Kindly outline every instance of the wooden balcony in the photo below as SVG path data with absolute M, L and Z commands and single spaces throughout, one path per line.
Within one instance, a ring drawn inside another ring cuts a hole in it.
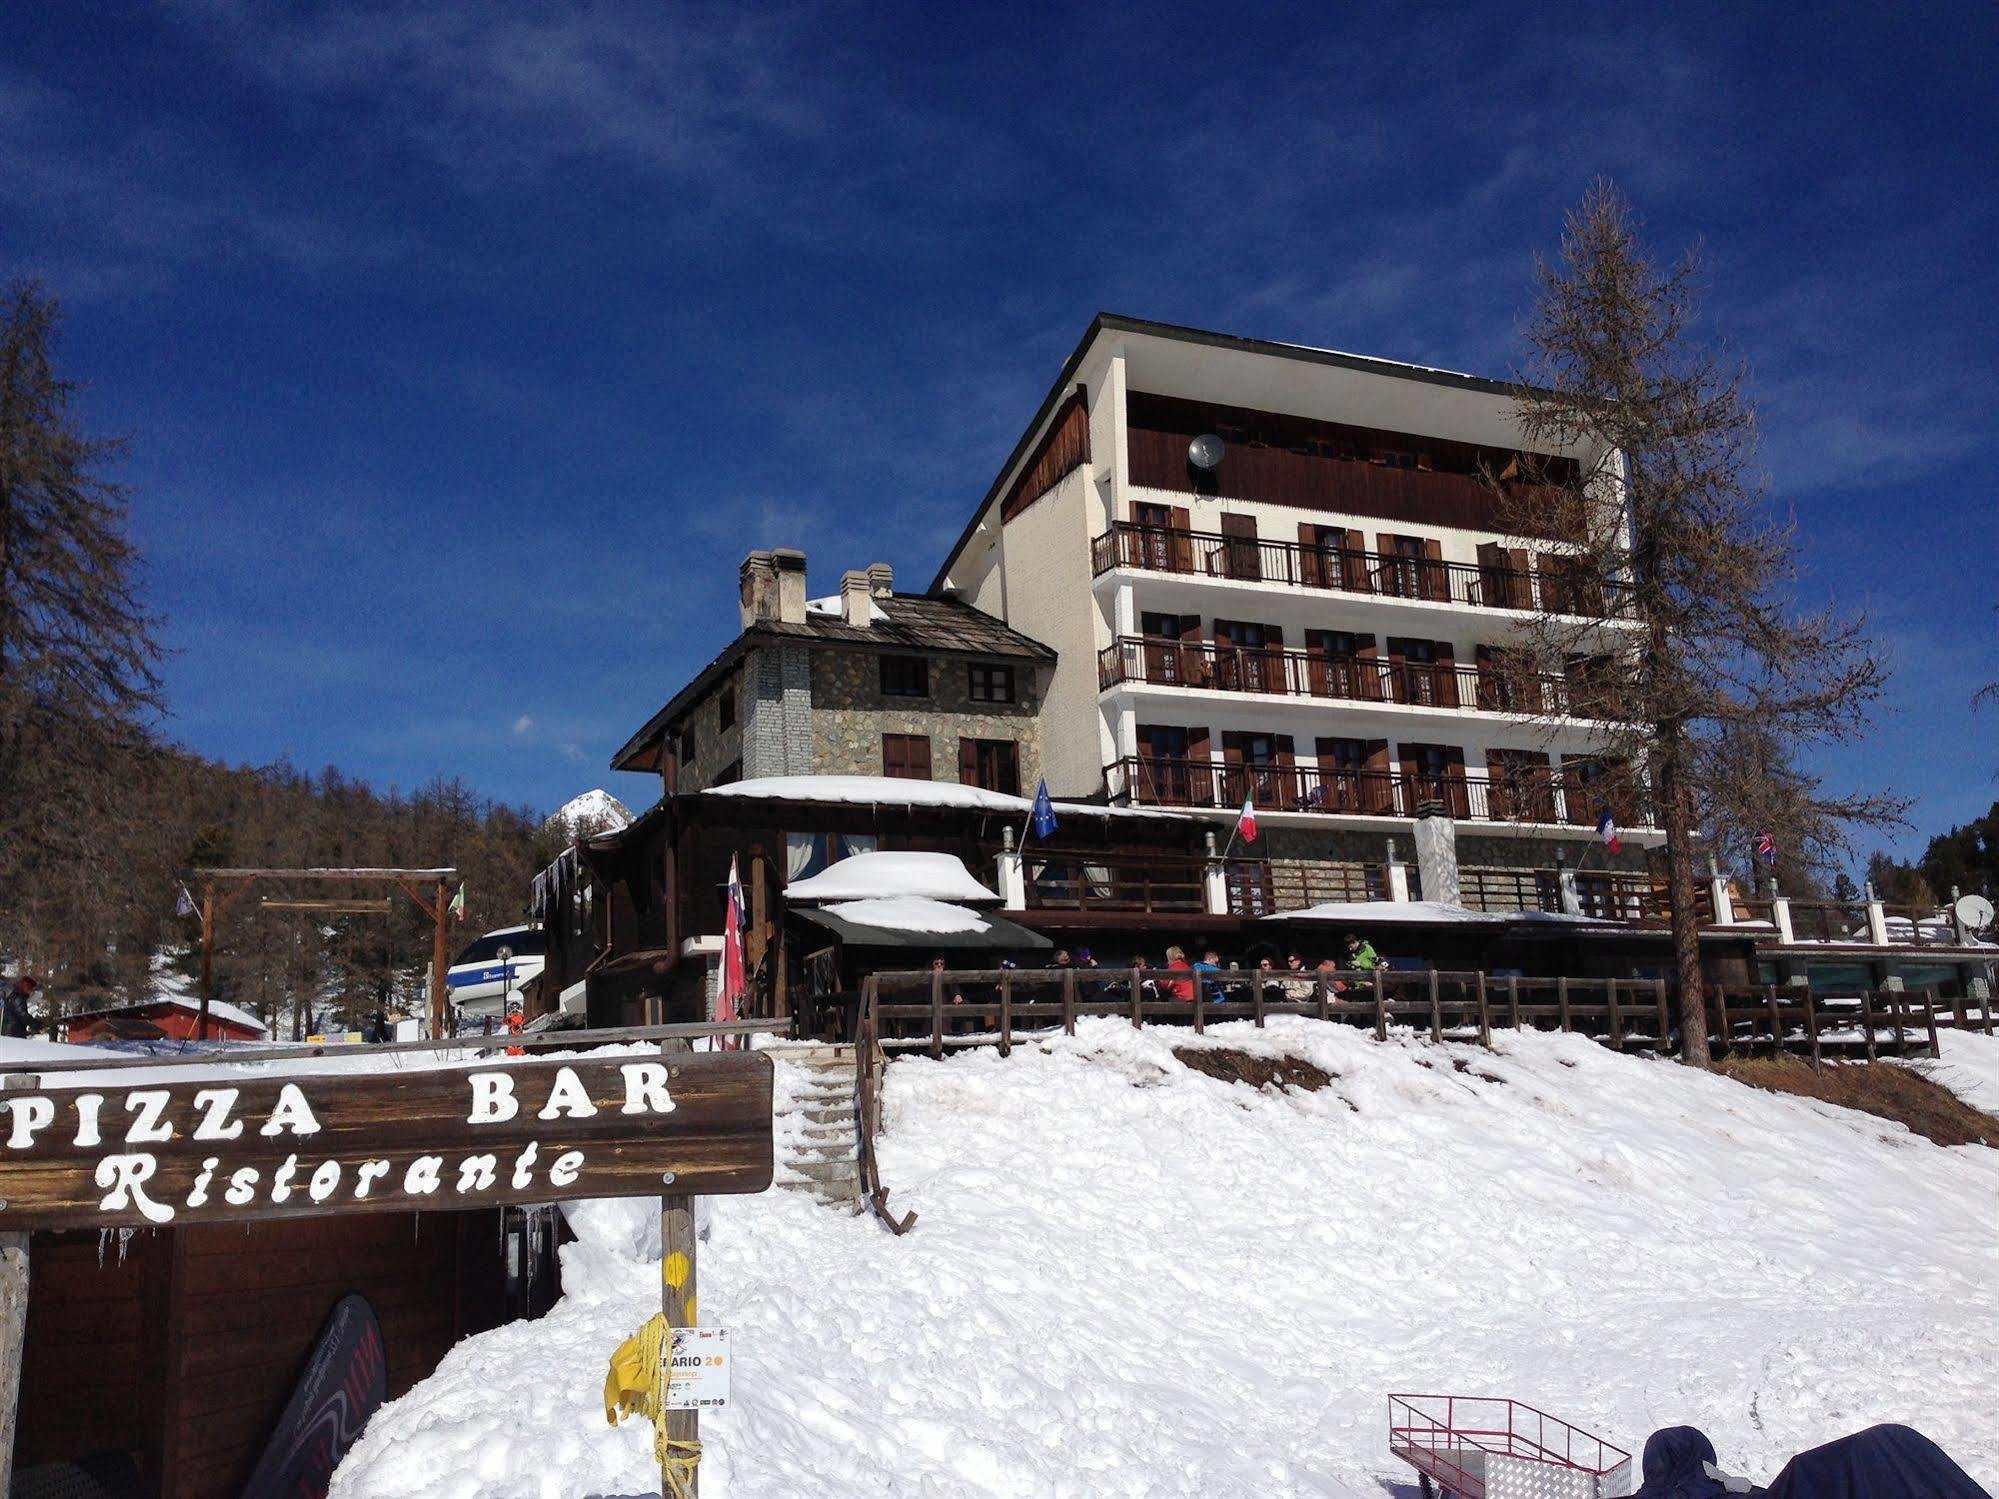
M 1627 783 L 1611 792 L 1598 785 L 1569 787 L 1562 773 L 1544 769 L 1497 778 L 1469 773 L 1412 774 L 1399 769 L 1344 769 L 1280 764 L 1244 765 L 1189 758 L 1134 756 L 1117 760 L 1106 771 L 1112 799 L 1135 805 L 1237 809 L 1247 800 L 1263 811 L 1412 818 L 1423 803 L 1436 800 L 1454 818 L 1473 821 L 1594 826 L 1607 801 L 1620 827 L 1651 827 L 1653 822 Z
M 1376 656 L 1345 656 L 1299 648 L 1238 646 L 1221 641 L 1128 636 L 1099 652 L 1100 688 L 1138 684 L 1388 705 L 1403 705 L 1511 714 L 1607 718 L 1613 714 L 1614 689 L 1599 675 L 1572 678 L 1527 672 L 1501 658 L 1472 663 L 1404 662 Z
M 1116 522 L 1093 542 L 1093 574 L 1128 568 L 1241 582 L 1279 583 L 1335 593 L 1528 612 L 1537 610 L 1598 616 L 1610 612 L 1599 587 L 1533 568 L 1472 564 L 1323 545 L 1142 526 L 1128 522 Z

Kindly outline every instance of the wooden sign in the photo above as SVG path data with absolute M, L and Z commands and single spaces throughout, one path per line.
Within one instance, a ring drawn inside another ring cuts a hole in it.
M 397 1073 L 335 1073 L 240 1080 L 208 1074 L 196 1080 L 117 1087 L 114 1072 L 73 1074 L 77 1086 L 0 1094 L 0 1229 L 148 1227 L 368 1211 L 450 1209 L 595 1197 L 750 1193 L 767 1188 L 773 1171 L 772 1063 L 754 1051 L 499 1064 Z

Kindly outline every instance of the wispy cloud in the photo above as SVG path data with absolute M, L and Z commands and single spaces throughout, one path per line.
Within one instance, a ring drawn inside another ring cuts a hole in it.
M 530 733 L 535 727 L 535 720 L 527 714 L 522 714 L 514 720 L 511 731 L 515 737 L 523 737 Z

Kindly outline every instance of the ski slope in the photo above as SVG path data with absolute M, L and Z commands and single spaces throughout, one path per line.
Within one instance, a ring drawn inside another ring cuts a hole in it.
M 1502 1035 L 1489 1052 L 1288 1019 L 1211 1027 L 1207 1040 L 1100 1020 L 1003 1060 L 991 1051 L 891 1066 L 882 1165 L 896 1205 L 922 1214 L 906 1239 L 783 1192 L 714 1201 L 699 1270 L 703 1322 L 731 1328 L 737 1356 L 732 1407 L 703 1417 L 703 1499 L 827 1496 L 1385 1496 L 1413 1494 L 1412 1476 L 1385 1452 L 1387 1391 L 1512 1394 L 1637 1450 L 1654 1427 L 1687 1421 L 1710 1432 L 1725 1467 L 1767 1481 L 1793 1451 L 1883 1419 L 1917 1424 L 1989 1488 L 1999 1489 L 1999 1437 L 1990 1400 L 1999 1366 L 1999 1150 L 1937 1147 L 1886 1122 L 1557 1036 Z M 565 1299 L 544 1319 L 472 1338 L 415 1390 L 379 1413 L 334 1480 L 338 1499 L 657 1494 L 648 1426 L 607 1427 L 600 1394 L 608 1353 L 658 1305 L 656 1211 L 636 1202 L 592 1204 L 573 1215 L 582 1241 L 564 1250 Z M 1303 1056 L 1336 1075 L 1319 1093 L 1257 1091 L 1188 1070 L 1171 1048 L 1208 1043 Z M 1999 1041 L 1958 1037 L 1951 1068 L 1999 1086 Z

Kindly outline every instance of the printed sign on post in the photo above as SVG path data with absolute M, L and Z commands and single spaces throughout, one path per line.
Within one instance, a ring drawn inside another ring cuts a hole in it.
M 666 1355 L 668 1360 L 666 1408 L 670 1410 L 700 1410 L 726 1407 L 730 1392 L 730 1372 L 729 1333 L 724 1329 L 673 1327 Z

